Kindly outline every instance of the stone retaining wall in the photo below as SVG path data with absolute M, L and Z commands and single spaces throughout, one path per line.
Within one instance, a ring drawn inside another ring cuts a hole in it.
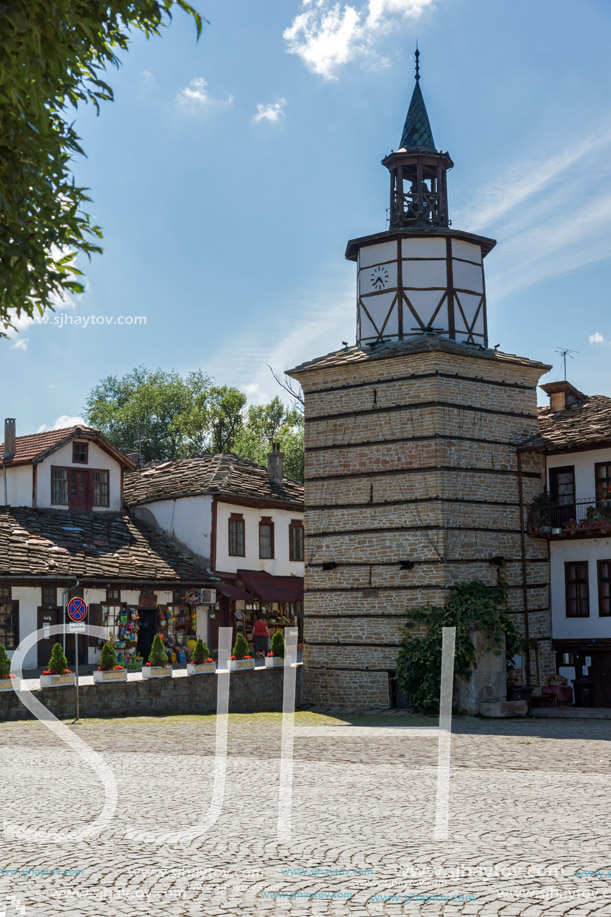
M 139 716 L 207 713 L 216 711 L 217 676 L 209 673 L 196 676 L 130 680 L 126 682 L 94 685 L 81 685 L 79 691 L 80 717 Z M 284 670 L 281 666 L 234 673 L 230 675 L 230 712 L 254 712 L 281 711 L 282 707 Z M 75 717 L 75 689 L 71 686 L 33 690 L 32 694 L 60 720 Z M 32 719 L 33 715 L 22 703 L 14 691 L 0 693 L 0 721 Z M 298 663 L 296 701 L 300 702 L 302 665 Z

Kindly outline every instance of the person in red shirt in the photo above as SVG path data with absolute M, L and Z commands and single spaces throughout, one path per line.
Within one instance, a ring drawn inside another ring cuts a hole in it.
M 258 614 L 253 626 L 253 630 L 252 634 L 253 638 L 255 653 L 256 657 L 265 657 L 267 653 L 269 635 L 266 622 Z

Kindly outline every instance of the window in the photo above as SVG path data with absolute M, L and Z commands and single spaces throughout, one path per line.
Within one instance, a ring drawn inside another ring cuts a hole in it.
M 9 601 L 11 600 L 12 593 L 11 590 L 11 586 L 7 585 L 0 585 L 0 602 Z
M 121 591 L 119 587 L 107 586 L 106 591 L 106 602 L 109 604 L 120 604 L 121 600 Z
M 41 605 L 48 607 L 57 607 L 57 587 L 47 586 L 41 586 Z
M 2 645 L 8 650 L 12 650 L 16 649 L 19 643 L 19 602 L 4 601 L 4 598 L 0 598 L 0 645 Z
M 300 520 L 291 520 L 289 528 L 289 557 L 291 561 L 303 561 L 304 557 L 304 534 L 303 525 Z
M 68 472 L 66 468 L 51 467 L 51 504 L 68 505 Z
M 595 468 L 595 474 L 596 496 L 597 501 L 611 500 L 611 462 L 596 463 Z
M 100 506 L 105 507 L 109 506 L 109 472 L 107 471 L 93 471 L 93 506 Z
M 598 560 L 598 590 L 599 616 L 611 616 L 611 560 Z
M 88 460 L 88 443 L 74 442 L 73 445 L 73 454 L 72 459 L 73 463 L 87 464 Z
M 573 562 L 565 563 L 566 617 L 589 617 L 589 594 L 588 571 L 588 561 L 584 562 Z
M 262 559 L 270 559 L 274 557 L 274 526 L 271 517 L 263 517 L 260 522 L 259 527 L 259 557 Z
M 229 524 L 229 555 L 234 556 L 245 556 L 245 531 L 244 520 L 242 514 L 234 514 L 230 515 Z

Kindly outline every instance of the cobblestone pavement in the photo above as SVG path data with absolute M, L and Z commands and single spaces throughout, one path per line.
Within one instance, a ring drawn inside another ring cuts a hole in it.
M 355 917 L 404 914 L 445 915 L 611 915 L 611 724 L 607 721 L 544 720 L 490 721 L 455 719 L 452 754 L 449 840 L 433 841 L 437 748 L 436 738 L 351 735 L 347 725 L 346 737 L 294 739 L 293 840 L 277 842 L 277 823 L 281 717 L 278 713 L 230 716 L 226 794 L 216 825 L 192 838 L 155 845 L 161 832 L 198 824 L 209 810 L 214 760 L 215 716 L 84 721 L 71 728 L 110 763 L 118 782 L 118 810 L 100 837 L 79 843 L 37 843 L 3 833 L 0 862 L 0 915 L 34 917 L 166 914 L 172 917 L 239 914 L 336 915 Z M 99 777 L 46 727 L 38 722 L 0 724 L 0 763 L 3 820 L 67 834 L 97 818 L 105 799 Z M 352 718 L 357 724 L 436 725 L 432 722 L 399 716 Z M 297 714 L 298 726 L 338 722 L 315 714 Z M 144 833 L 144 840 L 132 840 L 133 831 Z

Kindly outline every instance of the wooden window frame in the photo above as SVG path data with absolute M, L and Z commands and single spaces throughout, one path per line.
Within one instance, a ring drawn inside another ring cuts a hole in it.
M 58 607 L 57 598 L 57 586 L 42 586 L 41 588 L 41 607 L 46 608 L 54 608 Z M 50 602 L 49 599 L 53 599 Z
M 597 502 L 603 502 L 606 498 L 599 498 L 599 488 L 601 484 L 611 485 L 611 466 L 611 461 L 606 462 L 601 462 L 595 463 L 595 497 Z M 604 468 L 608 471 L 604 478 L 599 476 L 599 470 Z M 610 485 L 609 491 L 611 495 L 611 487 Z
M 0 603 L 4 602 L 8 602 L 12 601 L 12 589 L 11 585 L 2 584 L 0 587 Z
M 110 503 L 110 473 L 108 469 L 90 469 L 91 475 L 91 489 L 92 507 L 109 507 Z M 106 482 L 97 482 L 99 486 L 105 486 L 106 490 L 106 502 L 96 502 L 95 491 L 96 487 L 95 474 L 106 474 Z
M 106 600 L 104 604 L 108 606 L 121 604 L 121 590 L 120 586 L 106 586 Z
M 302 520 L 291 520 L 289 526 L 289 560 L 295 562 L 303 562 L 304 558 L 304 528 Z M 300 532 L 300 538 L 298 539 L 300 550 L 298 553 L 302 556 L 295 556 L 294 547 L 293 534 L 294 530 Z
M 272 517 L 261 517 L 259 524 L 259 558 L 265 560 L 270 560 L 275 558 L 275 527 Z M 268 555 L 262 553 L 262 531 L 263 527 L 269 528 L 269 540 L 270 554 Z
M 589 561 L 583 561 L 565 562 L 564 566 L 565 570 L 565 616 L 568 618 L 588 618 L 590 614 L 589 585 Z M 569 596 L 569 587 L 572 585 L 578 585 L 585 586 L 585 595 Z M 579 567 L 585 568 L 585 575 L 583 579 L 570 576 L 571 568 L 575 568 L 575 573 Z M 577 611 L 570 611 L 571 603 L 576 603 Z M 578 609 L 585 608 L 585 613 Z
M 10 626 L 14 633 L 14 643 L 11 645 L 4 635 L 0 635 L 0 644 L 4 645 L 7 650 L 14 650 L 19 646 L 20 638 L 19 601 L 14 601 L 10 598 L 6 599 L 0 599 L 0 614 L 4 620 L 5 611 L 3 611 L 4 607 L 12 606 L 6 617 L 14 615 L 14 626 Z M 6 630 L 2 625 L 2 633 Z
M 66 467 L 60 466 L 51 466 L 50 475 L 50 504 L 56 506 L 69 506 L 69 478 L 68 473 L 69 469 Z M 54 473 L 54 472 L 58 471 L 64 472 L 65 476 L 64 480 L 59 479 L 65 486 L 65 501 L 58 501 L 54 499 L 54 482 L 55 484 Z
M 549 467 L 549 479 L 550 497 L 553 502 L 559 505 L 574 506 L 576 498 L 575 465 L 568 466 Z M 570 473 L 572 477 L 573 491 L 572 500 L 566 503 L 561 503 L 559 497 L 557 489 L 557 476 L 561 474 L 566 474 Z M 554 487 L 551 486 L 554 481 Z
M 237 556 L 242 557 L 246 556 L 245 551 L 245 522 L 243 514 L 237 513 L 232 513 L 229 518 L 228 523 L 228 552 L 229 556 Z M 231 531 L 237 526 L 238 532 Z M 241 551 L 239 550 L 240 544 L 241 540 Z M 235 534 L 235 537 L 231 537 Z
M 611 617 L 611 559 L 597 559 L 597 575 L 598 597 L 598 611 L 599 617 Z M 602 591 L 604 582 L 608 584 L 607 590 L 609 595 L 603 596 Z M 602 568 L 605 563 L 607 566 L 607 575 L 603 577 Z M 606 606 L 606 610 L 602 609 Z
M 87 442 L 73 441 L 72 447 L 72 463 L 81 465 L 88 464 L 88 460 L 89 456 L 88 449 L 89 444 Z M 77 457 L 77 452 L 82 449 L 84 457 Z

